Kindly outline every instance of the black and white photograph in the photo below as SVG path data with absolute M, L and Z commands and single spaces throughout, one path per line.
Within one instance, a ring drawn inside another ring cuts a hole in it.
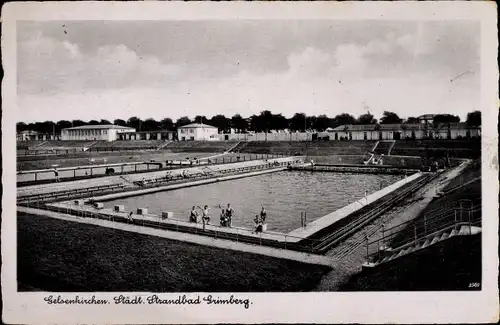
M 486 321 L 498 321 L 498 83 L 496 9 L 491 3 L 405 3 L 415 10 L 405 10 L 404 3 L 344 6 L 340 3 L 255 3 L 171 4 L 83 3 L 60 5 L 53 3 L 14 4 L 3 11 L 2 55 L 4 64 L 2 138 L 3 148 L 2 277 L 4 297 L 12 295 L 4 322 L 178 323 L 235 322 L 399 322 Z

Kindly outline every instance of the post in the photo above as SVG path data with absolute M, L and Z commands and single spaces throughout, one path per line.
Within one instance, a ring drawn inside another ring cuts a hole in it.
M 365 233 L 366 249 L 366 261 L 368 261 L 369 257 L 369 250 L 368 237 L 366 233 Z
M 416 225 L 414 225 L 414 243 L 416 243 L 417 239 L 417 234 Z
M 90 175 L 92 178 L 93 174 L 93 168 L 90 168 Z
M 455 208 L 454 210 L 454 218 L 455 224 L 457 221 L 457 212 Z

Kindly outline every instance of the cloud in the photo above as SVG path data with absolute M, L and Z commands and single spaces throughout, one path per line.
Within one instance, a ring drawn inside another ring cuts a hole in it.
M 67 41 L 58 41 L 37 33 L 30 39 L 19 44 L 18 75 L 19 92 L 36 93 L 74 91 L 93 89 L 120 89 L 134 87 L 160 87 L 181 76 L 183 70 L 181 66 L 163 63 L 156 56 L 138 56 L 136 52 L 123 45 L 114 45 L 102 46 L 93 52 L 82 52 L 78 46 Z

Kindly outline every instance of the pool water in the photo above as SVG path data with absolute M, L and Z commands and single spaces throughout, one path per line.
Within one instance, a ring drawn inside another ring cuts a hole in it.
M 124 205 L 127 210 L 134 210 L 138 208 L 147 208 L 149 213 L 161 215 L 161 211 L 169 211 L 174 213 L 174 219 L 188 220 L 189 212 L 193 205 L 202 206 L 207 205 L 211 206 L 211 224 L 219 224 L 220 204 L 225 206 L 230 203 L 235 212 L 233 218 L 233 226 L 254 227 L 253 219 L 260 211 L 263 205 L 267 211 L 268 230 L 286 232 L 301 227 L 301 212 L 307 212 L 307 221 L 310 222 L 347 205 L 401 179 L 399 175 L 385 175 L 334 173 L 284 171 L 205 185 L 173 190 L 109 201 L 104 204 L 108 207 L 116 205 Z

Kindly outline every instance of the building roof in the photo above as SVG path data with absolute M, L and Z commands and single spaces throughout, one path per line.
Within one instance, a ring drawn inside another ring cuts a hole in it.
M 216 128 L 216 127 L 209 125 L 201 123 L 193 123 L 184 126 L 178 127 L 181 128 Z
M 362 131 L 366 132 L 371 131 L 382 131 L 405 130 L 420 130 L 425 128 L 420 124 L 368 124 L 364 125 L 345 125 L 339 126 L 333 129 L 333 132 L 343 132 Z
M 339 126 L 333 129 L 333 132 L 348 132 L 359 131 L 363 132 L 376 131 L 409 131 L 414 130 L 437 129 L 448 129 L 448 125 L 452 129 L 473 129 L 476 127 L 468 127 L 463 121 L 458 123 L 440 123 L 436 128 L 432 127 L 427 127 L 421 124 L 385 124 L 349 125 L 345 125 Z
M 62 129 L 65 130 L 72 130 L 91 129 L 134 129 L 134 128 L 116 125 L 108 124 L 106 125 L 87 125 L 75 127 L 68 128 Z
M 40 132 L 32 130 L 25 130 L 18 132 L 18 134 L 41 134 Z
M 424 114 L 420 116 L 419 115 L 418 119 L 432 119 L 434 118 L 436 114 Z

